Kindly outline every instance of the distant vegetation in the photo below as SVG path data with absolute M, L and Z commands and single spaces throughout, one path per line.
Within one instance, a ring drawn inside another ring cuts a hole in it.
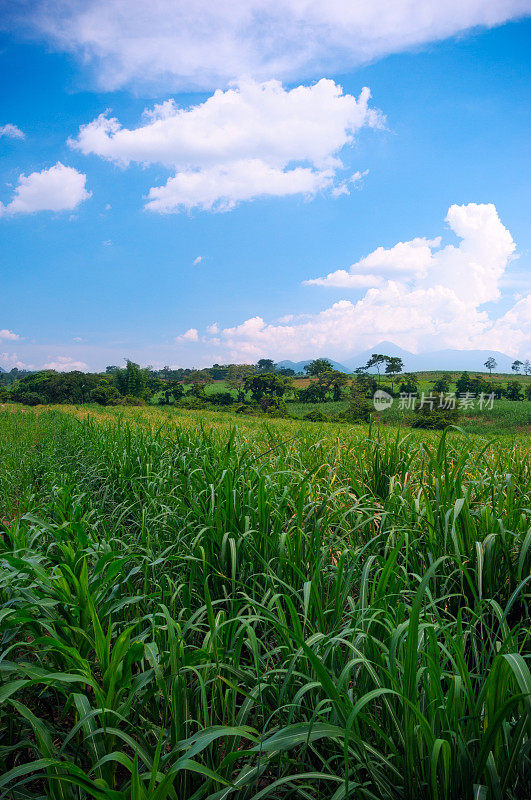
M 109 366 L 104 373 L 91 374 L 77 371 L 60 373 L 49 370 L 22 374 L 15 370 L 1 375 L 0 402 L 15 402 L 30 406 L 49 404 L 97 404 L 102 406 L 154 404 L 192 409 L 214 409 L 238 414 L 301 418 L 315 422 L 333 421 L 354 423 L 368 420 L 375 410 L 372 400 L 377 389 L 395 400 L 393 407 L 381 413 L 381 421 L 401 422 L 414 427 L 443 428 L 475 413 L 473 399 L 478 399 L 480 412 L 492 410 L 492 400 L 518 402 L 531 400 L 531 368 L 528 362 L 515 361 L 513 365 L 514 377 L 479 374 L 428 373 L 418 374 L 404 373 L 402 359 L 376 353 L 350 376 L 333 368 L 329 359 L 319 358 L 306 365 L 304 375 L 295 375 L 291 369 L 278 369 L 271 359 L 261 359 L 256 365 L 242 364 L 217 365 L 200 370 L 163 368 L 155 370 L 127 361 L 124 367 Z M 493 358 L 484 364 L 492 371 L 496 365 Z

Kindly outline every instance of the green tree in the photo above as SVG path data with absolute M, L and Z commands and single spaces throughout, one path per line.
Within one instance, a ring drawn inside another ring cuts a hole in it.
M 458 394 L 463 394 L 471 390 L 471 379 L 469 373 L 465 371 L 459 377 L 456 382 L 456 390 Z
M 192 386 L 190 392 L 197 397 L 205 397 L 205 387 L 215 382 L 207 369 L 202 370 L 194 370 L 184 377 L 183 382 Z
M 323 387 L 325 391 L 325 394 L 332 392 L 332 398 L 335 402 L 341 400 L 342 394 L 342 390 L 348 383 L 348 376 L 337 370 L 332 369 L 319 373 L 317 383 Z
M 333 370 L 332 363 L 327 359 L 323 358 L 319 358 L 312 361 L 303 368 L 308 376 L 317 376 L 324 372 L 328 372 Z
M 450 392 L 450 385 L 449 381 L 447 377 L 443 375 L 436 380 L 433 385 L 433 391 L 439 393 L 444 394 Z
M 184 394 L 184 389 L 181 383 L 175 380 L 167 380 L 165 384 L 158 401 L 158 405 L 170 405 L 174 402 L 178 401 Z
M 347 421 L 356 422 L 369 421 L 371 414 L 374 409 L 371 403 L 360 389 L 360 388 L 355 381 L 352 385 L 351 390 L 348 410 L 342 415 Z
M 276 366 L 274 361 L 270 359 L 260 359 L 257 363 L 256 368 L 259 372 L 263 373 L 274 372 Z
M 394 380 L 398 374 L 402 373 L 404 365 L 403 360 L 399 357 L 389 357 L 385 369 L 385 374 L 390 375 L 391 379 L 391 384 L 394 389 Z
M 324 402 L 326 398 L 326 387 L 318 382 L 312 382 L 306 387 L 298 391 L 298 400 L 301 402 L 314 404 Z
M 406 394 L 413 394 L 417 393 L 418 389 L 418 378 L 416 374 L 412 373 L 407 373 L 403 375 L 403 379 L 400 388 L 400 392 Z
M 116 387 L 103 383 L 91 390 L 89 394 L 89 401 L 104 406 L 110 405 L 119 400 L 120 395 Z
M 517 359 L 512 363 L 511 369 L 516 373 L 519 373 L 520 369 L 523 365 L 523 362 Z
M 372 397 L 377 388 L 377 382 L 374 376 L 364 371 L 364 368 L 359 368 L 354 372 L 356 373 L 353 385 L 355 386 L 357 391 L 367 397 Z
M 266 396 L 271 396 L 282 397 L 291 385 L 291 381 L 288 379 L 273 373 L 249 375 L 246 379 L 244 385 L 246 391 L 251 391 L 252 396 L 255 401 L 260 402 Z
M 115 370 L 113 373 L 113 380 L 116 387 L 121 395 L 140 398 L 144 398 L 146 393 L 149 370 L 140 368 L 138 364 L 127 359 L 125 368 Z
M 367 363 L 365 367 L 367 371 L 374 367 L 376 368 L 378 375 L 378 384 L 380 384 L 380 376 L 381 370 L 384 364 L 387 364 L 391 361 L 390 357 L 382 354 L 375 354 L 373 353 Z
M 522 399 L 522 395 L 521 392 L 522 386 L 520 382 L 516 380 L 508 382 L 505 394 L 508 400 L 517 401 Z
M 494 357 L 489 357 L 484 364 L 485 367 L 489 370 L 489 374 L 492 374 L 492 372 L 497 366 L 497 362 Z
M 241 364 L 243 365 L 231 364 L 228 369 L 226 381 L 229 387 L 236 392 L 238 401 L 244 403 L 246 390 L 245 389 L 245 380 L 251 375 L 255 374 L 256 370 L 254 366 L 249 364 Z

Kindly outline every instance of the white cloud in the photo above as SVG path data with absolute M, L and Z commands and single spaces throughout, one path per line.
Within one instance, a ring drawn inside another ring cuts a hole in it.
M 432 249 L 440 244 L 440 238 L 431 240 L 423 238 L 416 238 L 411 241 L 398 243 L 390 249 L 379 247 L 367 256 L 350 266 L 349 270 L 338 270 L 328 274 L 327 276 L 304 281 L 304 285 L 312 285 L 345 288 L 358 288 L 375 286 L 381 284 L 384 278 L 397 277 L 408 278 L 419 278 L 425 276 L 432 259 Z
M 57 49 L 76 54 L 84 65 L 91 65 L 100 88 L 113 90 L 128 85 L 166 85 L 178 89 L 218 87 L 244 75 L 263 80 L 272 76 L 291 80 L 348 68 L 390 54 L 449 37 L 477 26 L 493 26 L 522 15 L 531 10 L 529 0 L 419 0 L 412 4 L 411 0 L 275 0 L 226 0 L 222 3 L 211 0 L 158 0 L 153 4 L 142 0 L 32 0 L 14 5 L 9 15 L 11 23 L 42 37 Z
M 16 368 L 21 370 L 27 368 L 31 368 L 31 366 L 21 361 L 16 353 L 0 352 L 0 364 L 6 371 L 10 371 L 11 369 Z
M 531 348 L 531 294 L 523 298 L 497 320 L 486 312 L 482 304 L 495 302 L 500 298 L 499 283 L 514 254 L 515 244 L 510 233 L 501 222 L 493 204 L 471 204 L 461 206 L 454 205 L 448 211 L 447 222 L 461 240 L 458 246 L 440 247 L 440 239 L 417 238 L 409 242 L 402 242 L 389 249 L 379 248 L 352 266 L 351 271 L 341 270 L 311 282 L 321 285 L 349 288 L 371 287 L 358 301 L 342 299 L 317 314 L 285 319 L 285 324 L 269 324 L 257 316 L 221 331 L 220 340 L 230 357 L 254 359 L 263 356 L 302 358 L 318 352 L 339 358 L 373 345 L 378 339 L 390 339 L 397 344 L 413 351 L 450 347 L 461 349 L 483 347 L 498 348 L 510 354 L 525 355 Z
M 79 371 L 87 371 L 89 368 L 85 362 L 77 361 L 70 357 L 66 356 L 57 356 L 54 360 L 44 364 L 42 368 L 53 370 L 60 372 Z
M 122 127 L 118 120 L 103 114 L 81 128 L 77 139 L 68 141 L 72 147 L 86 154 L 95 154 L 125 167 L 133 162 L 143 164 L 159 163 L 176 172 L 164 185 L 151 188 L 146 206 L 150 210 L 164 213 L 197 207 L 205 209 L 226 210 L 241 201 L 264 195 L 286 196 L 295 194 L 312 195 L 319 191 L 333 188 L 336 173 L 344 167 L 338 155 L 341 150 L 352 143 L 357 132 L 363 127 L 382 127 L 382 114 L 369 106 L 370 90 L 364 87 L 358 98 L 344 92 L 333 80 L 323 79 L 311 86 L 299 86 L 287 91 L 277 80 L 260 83 L 248 80 L 227 91 L 217 91 L 204 102 L 186 109 L 179 108 L 171 99 L 144 113 L 143 123 L 132 129 Z M 356 183 L 366 174 L 358 171 L 349 180 Z
M 199 255 L 194 259 L 192 263 L 194 266 L 199 264 L 202 262 L 203 258 L 203 256 Z
M 60 161 L 54 166 L 40 172 L 34 172 L 27 176 L 23 174 L 20 175 L 13 199 L 6 205 L 0 204 L 0 215 L 5 214 L 30 213 L 40 211 L 62 211 L 75 209 L 82 202 L 92 195 L 85 189 L 86 175 L 77 171 L 73 168 L 64 166 Z
M 24 139 L 25 135 L 23 131 L 19 129 L 16 125 L 9 123 L 0 127 L 0 138 L 4 137 L 16 139 Z
M 198 334 L 198 330 L 192 327 L 183 334 L 176 337 L 175 340 L 177 343 L 184 342 L 197 342 L 199 338 Z
M 17 334 L 7 329 L 1 329 L 0 332 L 0 340 L 7 340 L 12 341 L 19 340 L 20 336 Z
M 364 177 L 369 174 L 369 170 L 367 169 L 362 172 L 358 170 L 346 180 L 339 183 L 334 186 L 331 193 L 335 198 L 343 195 L 350 195 L 350 185 L 354 185 L 357 189 L 361 188 Z
M 219 324 L 216 322 L 206 327 L 206 330 L 207 334 L 211 335 L 215 335 L 219 334 L 220 330 Z

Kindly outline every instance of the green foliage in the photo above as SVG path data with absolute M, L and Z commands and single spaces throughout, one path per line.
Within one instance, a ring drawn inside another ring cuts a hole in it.
M 436 380 L 433 385 L 433 392 L 445 394 L 450 392 L 450 383 L 447 377 L 443 375 Z
M 372 398 L 378 387 L 378 384 L 374 376 L 361 371 L 356 373 L 354 384 L 357 392 L 365 397 Z
M 302 389 L 298 390 L 297 397 L 298 401 L 304 403 L 310 403 L 315 404 L 325 402 L 326 396 L 326 387 L 321 383 L 310 383 L 308 386 Z
M 366 396 L 361 390 L 355 381 L 351 388 L 348 410 L 341 416 L 345 420 L 351 422 L 369 421 L 374 409 L 372 403 L 368 400 Z
M 387 357 L 387 362 L 385 368 L 385 373 L 390 375 L 394 377 L 403 371 L 404 366 L 403 361 L 400 357 Z
M 137 406 L 141 406 L 145 405 L 145 401 L 143 398 L 133 395 L 127 395 L 119 398 L 119 405 Z
M 418 392 L 418 379 L 417 374 L 411 373 L 404 374 L 402 382 L 400 386 L 400 392 L 407 394 L 414 394 Z
M 261 359 L 257 362 L 256 369 L 260 372 L 267 373 L 275 371 L 276 364 L 273 360 L 269 359 Z
M 167 380 L 164 383 L 157 401 L 158 405 L 170 405 L 173 403 L 178 402 L 184 393 L 184 389 L 182 385 L 179 381 Z
M 442 430 L 450 425 L 455 425 L 458 423 L 460 414 L 458 407 L 445 407 L 443 397 L 435 394 L 431 396 L 436 399 L 424 404 L 421 404 L 415 408 L 415 417 L 410 425 L 414 428 L 440 430 Z
M 119 401 L 120 395 L 116 387 L 104 384 L 102 384 L 91 390 L 88 397 L 89 401 L 104 406 L 115 404 Z
M 24 405 L 31 406 L 46 404 L 47 398 L 44 396 L 35 392 L 29 391 L 25 391 L 25 392 L 15 395 L 14 396 L 16 400 Z
M 303 415 L 303 419 L 308 421 L 315 422 L 320 422 L 327 421 L 329 418 L 322 412 L 316 409 Z
M 208 397 L 209 401 L 212 405 L 223 406 L 231 406 L 234 402 L 234 398 L 230 392 L 224 391 L 226 392 L 217 392 L 213 393 Z
M 0 414 L 0 790 L 12 800 L 226 800 L 295 799 L 461 800 L 474 797 L 515 800 L 528 796 L 528 728 L 530 720 L 529 607 L 531 465 L 525 447 L 515 442 L 488 443 L 458 434 L 385 435 L 372 428 L 325 427 L 279 421 L 240 420 L 238 429 L 215 432 L 204 423 L 190 429 L 160 422 L 175 415 L 164 410 L 97 410 L 84 422 L 60 412 L 11 409 Z
M 102 383 L 102 376 L 94 374 L 89 374 L 78 371 L 59 373 L 52 370 L 45 370 L 26 375 L 15 383 L 11 389 L 11 398 L 17 402 L 29 404 L 27 394 L 35 394 L 40 396 L 43 403 L 81 403 L 88 402 L 91 391 Z
M 484 365 L 489 371 L 489 373 L 493 373 L 491 372 L 496 369 L 497 363 L 494 357 L 489 357 L 484 364 Z
M 518 380 L 508 381 L 507 388 L 505 394 L 508 400 L 517 401 L 522 398 L 522 385 Z
M 274 397 L 282 397 L 291 385 L 291 381 L 287 378 L 285 378 L 274 373 L 263 373 L 265 374 L 248 375 L 245 380 L 244 385 L 245 391 L 250 391 L 254 401 L 259 402 L 265 397 L 273 398 Z
M 236 392 L 237 398 L 240 403 L 244 402 L 246 393 L 245 384 L 246 379 L 256 371 L 254 365 L 231 365 L 227 373 L 227 385 Z
M 149 370 L 140 368 L 139 365 L 127 359 L 125 368 L 121 369 L 113 369 L 112 374 L 114 385 L 122 396 L 133 396 L 139 398 L 145 398 L 147 391 L 147 386 L 149 375 Z
M 380 383 L 380 377 L 381 371 L 384 366 L 386 371 L 392 360 L 389 356 L 386 355 L 373 353 L 364 368 L 365 370 L 369 370 L 373 368 L 376 368 L 378 376 L 378 383 Z M 396 365 L 398 361 L 402 362 L 398 358 L 395 362 Z
M 329 360 L 324 358 L 320 358 L 312 361 L 309 364 L 305 365 L 304 370 L 308 376 L 319 376 L 321 373 L 326 372 L 333 370 L 333 366 Z
M 471 379 L 469 373 L 465 371 L 459 377 L 456 382 L 456 392 L 459 394 L 463 394 L 471 390 Z

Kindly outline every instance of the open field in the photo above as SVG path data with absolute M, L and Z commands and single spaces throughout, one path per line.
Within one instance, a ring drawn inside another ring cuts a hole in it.
M 495 398 L 492 408 L 480 408 L 477 404 L 462 411 L 458 425 L 468 433 L 491 435 L 525 435 L 531 431 L 531 401 L 527 400 L 514 401 L 503 398 Z M 286 407 L 290 415 L 301 418 L 306 414 L 313 411 L 319 411 L 326 416 L 345 411 L 349 408 L 348 390 L 342 400 L 313 403 L 294 401 L 287 395 Z M 399 398 L 395 398 L 392 407 L 375 414 L 375 418 L 384 425 L 409 427 L 415 418 L 413 411 L 402 408 Z M 427 372 L 419 373 L 418 396 L 431 394 L 435 380 L 443 375 L 449 379 L 451 392 L 456 390 L 455 381 L 461 373 L 455 372 Z M 224 381 L 218 381 L 205 387 L 206 398 L 216 393 L 230 391 L 229 385 Z M 492 383 L 505 387 L 514 376 L 492 374 Z M 316 380 L 311 378 L 292 378 L 294 389 L 305 388 Z M 516 378 L 524 390 L 531 382 L 531 376 L 518 375 Z M 389 380 L 382 379 L 381 388 L 389 388 Z M 401 378 L 395 381 L 395 389 L 399 386 Z M 155 395 L 152 402 L 156 403 L 159 395 Z M 231 415 L 232 420 L 238 420 L 237 416 Z
M 10 800 L 26 798 L 124 800 L 312 799 L 423 800 L 518 800 L 530 794 L 529 733 L 531 722 L 531 675 L 528 666 L 531 544 L 531 467 L 528 437 L 505 435 L 495 439 L 458 432 L 407 432 L 391 426 L 320 424 L 172 408 L 10 407 L 0 408 L 0 788 Z

